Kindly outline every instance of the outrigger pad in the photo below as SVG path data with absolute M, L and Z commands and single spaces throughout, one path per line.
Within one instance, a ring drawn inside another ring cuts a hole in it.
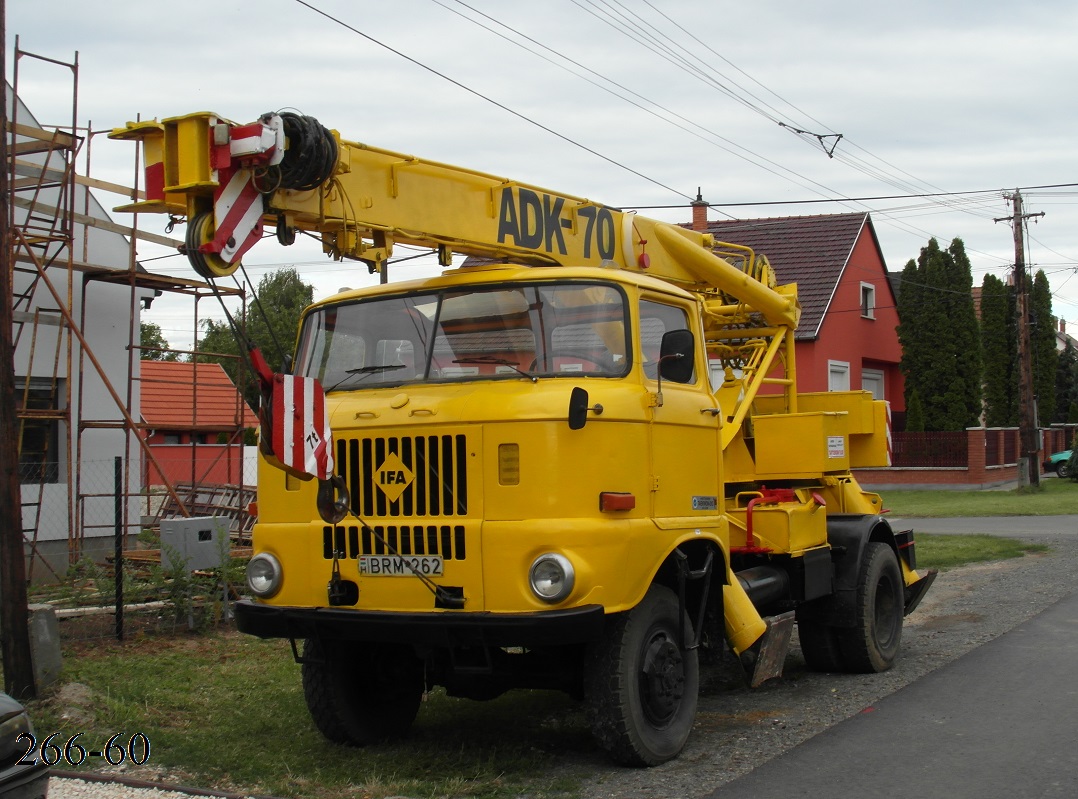
M 917 607 L 937 576 L 939 570 L 933 569 L 927 571 L 924 577 L 905 587 L 904 592 L 905 596 L 904 615 L 909 615 Z
M 758 648 L 750 684 L 752 688 L 758 687 L 769 679 L 781 676 L 785 660 L 791 645 L 791 640 L 795 617 L 794 610 L 779 615 L 766 618 L 767 630 L 757 643 Z

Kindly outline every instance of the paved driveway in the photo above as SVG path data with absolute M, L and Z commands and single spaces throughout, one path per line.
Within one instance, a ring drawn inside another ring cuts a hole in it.
M 760 799 L 764 797 L 803 797 L 843 799 L 908 796 L 971 799 L 1017 798 L 1070 799 L 1078 795 L 1078 685 L 1073 672 L 1078 661 L 1078 594 L 1072 594 L 1018 627 L 883 699 L 863 711 L 709 794 L 709 799 Z

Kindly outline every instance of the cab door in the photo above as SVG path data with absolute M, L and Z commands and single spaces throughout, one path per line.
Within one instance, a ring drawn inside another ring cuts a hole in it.
M 706 370 L 702 335 L 690 302 L 682 304 L 670 298 L 645 296 L 640 299 L 637 329 L 639 357 L 649 404 L 649 464 L 651 471 L 652 517 L 677 526 L 704 525 L 715 518 L 721 508 L 719 415 L 711 411 L 715 406 Z M 660 349 L 664 335 L 675 330 L 690 330 L 694 335 L 693 370 L 684 382 L 660 378 Z

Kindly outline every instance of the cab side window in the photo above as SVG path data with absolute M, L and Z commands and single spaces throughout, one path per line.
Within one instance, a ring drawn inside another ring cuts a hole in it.
M 670 331 L 691 329 L 687 312 L 682 308 L 646 299 L 640 301 L 640 328 L 639 332 L 644 372 L 649 379 L 657 379 L 661 343 L 664 334 Z M 686 383 L 696 382 L 695 369 L 692 374 Z

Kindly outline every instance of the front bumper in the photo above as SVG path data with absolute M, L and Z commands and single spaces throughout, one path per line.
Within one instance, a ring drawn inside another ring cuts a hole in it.
M 235 606 L 237 627 L 242 632 L 262 638 L 281 638 L 298 639 L 324 637 L 336 639 L 416 644 L 445 647 L 456 646 L 512 646 L 531 647 L 582 643 L 597 639 L 603 629 L 604 609 L 599 605 L 590 605 L 564 610 L 502 614 L 486 612 L 406 612 L 372 611 L 330 608 L 276 607 L 241 599 Z
M 0 772 L 0 794 L 6 799 L 43 799 L 47 796 L 50 773 L 50 769 L 44 762 L 39 760 L 34 766 L 13 766 Z

